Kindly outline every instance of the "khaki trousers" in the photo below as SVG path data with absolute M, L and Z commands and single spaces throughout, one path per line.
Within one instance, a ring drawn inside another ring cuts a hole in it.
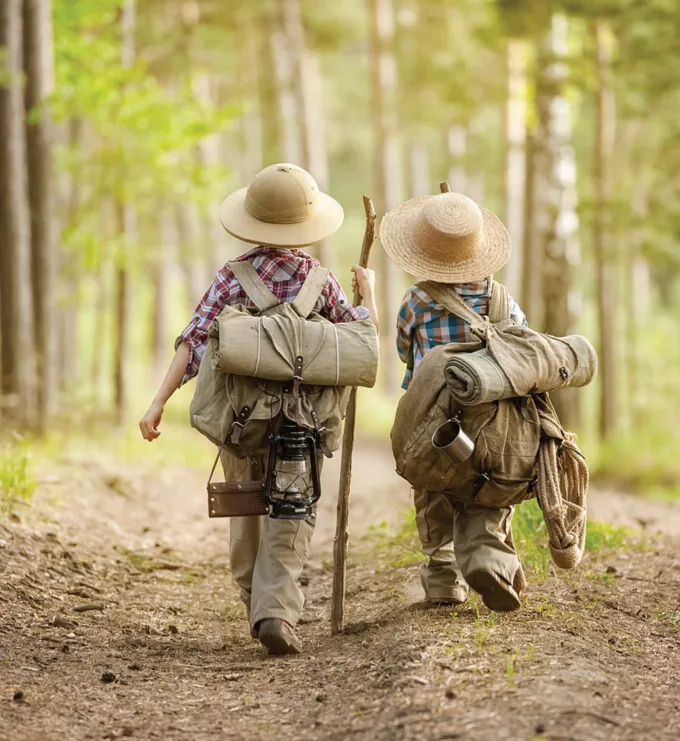
M 436 493 L 414 490 L 417 527 L 425 555 L 430 558 L 421 568 L 421 578 L 427 599 L 431 601 L 451 599 L 457 587 L 468 588 L 465 579 L 466 575 L 481 569 L 496 574 L 514 587 L 518 594 L 525 586 L 524 574 L 514 547 L 511 524 L 513 515 L 513 507 L 489 508 L 470 502 L 461 503 L 453 501 L 446 492 Z
M 235 517 L 230 519 L 230 566 L 234 580 L 240 588 L 241 598 L 248 608 L 251 628 L 255 628 L 260 621 L 269 618 L 279 618 L 294 626 L 298 623 L 304 603 L 304 596 L 298 584 L 309 550 L 314 527 L 315 514 L 307 520 L 276 520 L 269 517 Z M 261 479 L 266 469 L 266 456 L 257 456 L 252 459 L 239 459 L 226 452 L 221 455 L 226 481 L 245 481 Z

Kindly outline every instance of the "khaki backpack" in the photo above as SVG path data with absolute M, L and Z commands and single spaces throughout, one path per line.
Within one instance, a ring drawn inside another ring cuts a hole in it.
M 449 311 L 470 324 L 475 341 L 436 346 L 426 353 L 398 407 L 391 434 L 392 446 L 398 473 L 416 488 L 434 492 L 446 491 L 455 502 L 472 502 L 491 507 L 505 507 L 538 496 L 550 535 L 550 549 L 556 564 L 569 569 L 579 562 L 583 552 L 585 533 L 585 495 L 587 487 L 587 468 L 572 436 L 564 431 L 547 393 L 534 393 L 466 406 L 456 401 L 446 381 L 446 371 L 449 361 L 458 354 L 476 352 L 487 346 L 490 335 L 502 341 L 504 330 L 512 331 L 508 293 L 503 285 L 493 282 L 488 317 L 475 313 L 452 288 L 433 282 L 422 282 L 418 286 Z M 432 445 L 432 437 L 438 426 L 455 417 L 475 445 L 471 457 L 457 465 Z M 512 351 L 513 362 L 522 362 L 522 353 Z
M 289 335 L 283 330 L 293 325 L 292 314 L 297 318 L 296 328 L 309 317 L 309 323 L 334 325 L 311 312 L 325 284 L 328 271 L 319 267 L 311 271 L 293 303 L 281 302 L 268 290 L 249 261 L 236 261 L 229 264 L 241 286 L 257 308 L 229 305 L 209 328 L 207 347 L 200 365 L 195 391 L 190 407 L 191 425 L 219 446 L 224 444 L 238 457 L 267 452 L 270 434 L 276 433 L 283 416 L 319 434 L 321 448 L 328 456 L 339 447 L 342 420 L 349 398 L 349 388 L 341 385 L 313 385 L 305 382 L 311 369 L 313 378 L 319 378 L 318 361 L 330 358 L 325 378 L 331 382 L 348 374 L 337 366 L 345 363 L 343 350 L 349 335 L 342 335 L 345 341 L 340 352 L 336 347 L 337 334 L 325 332 L 316 337 L 332 338 L 332 342 L 315 343 L 311 357 L 305 356 L 309 347 L 301 333 Z M 358 373 L 364 381 L 374 380 L 377 363 L 377 338 L 374 326 L 365 327 L 366 322 L 352 322 L 360 326 L 354 335 L 362 353 Z M 273 318 L 269 333 L 253 331 L 255 318 Z M 273 380 L 251 375 L 255 368 L 260 375 L 282 377 L 287 380 Z

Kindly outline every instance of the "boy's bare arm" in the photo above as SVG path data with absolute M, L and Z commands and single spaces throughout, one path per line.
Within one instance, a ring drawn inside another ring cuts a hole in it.
M 143 438 L 150 442 L 156 439 L 161 434 L 158 429 L 166 403 L 177 389 L 181 380 L 185 373 L 189 357 L 189 346 L 185 343 L 181 343 L 178 347 L 159 389 L 149 408 L 139 423 L 140 430 Z
M 375 271 L 355 265 L 352 269 L 353 274 L 352 287 L 354 291 L 358 290 L 363 300 L 363 305 L 368 310 L 371 320 L 379 333 L 379 317 L 375 297 Z

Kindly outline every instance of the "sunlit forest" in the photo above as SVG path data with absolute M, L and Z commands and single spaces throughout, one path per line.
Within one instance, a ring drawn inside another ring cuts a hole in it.
M 535 328 L 558 335 L 581 331 L 595 340 L 601 357 L 598 389 L 557 402 L 568 425 L 580 432 L 597 470 L 627 485 L 674 489 L 680 476 L 673 450 L 679 440 L 672 411 L 678 399 L 677 364 L 679 194 L 677 105 L 680 86 L 679 12 L 674 2 L 512 2 L 417 0 L 350 0 L 340 3 L 190 0 L 61 0 L 27 3 L 22 20 L 18 1 L 9 0 L 3 9 L 2 42 L 6 48 L 0 115 L 2 130 L 2 416 L 5 427 L 45 430 L 83 417 L 128 424 L 170 357 L 173 341 L 219 266 L 245 248 L 224 234 L 216 215 L 224 194 L 243 185 L 264 165 L 287 160 L 307 168 L 345 206 L 346 222 L 338 236 L 316 251 L 345 281 L 361 244 L 363 192 L 373 197 L 379 215 L 409 196 L 436 192 L 441 179 L 502 215 L 513 238 L 513 258 L 501 276 Z M 372 264 L 377 271 L 384 324 L 381 388 L 362 402 L 378 432 L 388 424 L 402 373 L 392 347 L 394 318 L 406 281 L 376 248 Z
M 680 0 L 0 0 L 0 737 L 9 741 L 88 738 L 408 741 L 420 738 L 505 741 L 679 739 L 677 668 L 680 622 L 677 540 L 680 529 L 680 373 Z M 514 512 L 514 541 L 530 582 L 517 617 L 489 611 L 475 594 L 456 608 L 420 604 L 422 552 L 410 488 L 396 473 L 388 439 L 405 372 L 395 346 L 398 305 L 414 278 L 397 270 L 377 240 L 371 252 L 380 314 L 380 369 L 375 389 L 359 389 L 351 485 L 346 630 L 330 637 L 328 621 L 340 454 L 324 465 L 319 514 L 307 564 L 294 585 L 306 599 L 298 630 L 307 655 L 272 662 L 249 633 L 244 596 L 231 582 L 227 521 L 207 519 L 204 490 L 215 447 L 188 426 L 193 384 L 184 385 L 166 406 L 160 440 L 148 446 L 137 427 L 173 356 L 175 342 L 220 266 L 252 247 L 229 236 L 218 221 L 220 203 L 264 167 L 282 161 L 302 166 L 345 208 L 341 231 L 308 250 L 334 271 L 349 295 L 365 232 L 364 194 L 372 198 L 378 219 L 408 197 L 438 193 L 443 182 L 499 215 L 514 244 L 509 264 L 493 278 L 505 284 L 535 330 L 557 336 L 583 334 L 600 356 L 597 378 L 588 388 L 556 392 L 552 397 L 564 426 L 577 434 L 591 474 L 585 556 L 579 569 L 560 573 L 552 566 L 539 504 L 522 502 Z

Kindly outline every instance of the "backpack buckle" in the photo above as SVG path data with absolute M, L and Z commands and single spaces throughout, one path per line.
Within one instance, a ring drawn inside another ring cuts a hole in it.
M 231 426 L 229 436 L 230 442 L 234 445 L 239 445 L 242 435 L 245 423 L 250 415 L 251 411 L 248 406 L 244 406 L 241 410 Z
M 299 391 L 303 378 L 302 379 L 303 363 L 303 356 L 296 356 L 294 365 L 293 386 L 293 393 L 296 399 L 299 395 Z

